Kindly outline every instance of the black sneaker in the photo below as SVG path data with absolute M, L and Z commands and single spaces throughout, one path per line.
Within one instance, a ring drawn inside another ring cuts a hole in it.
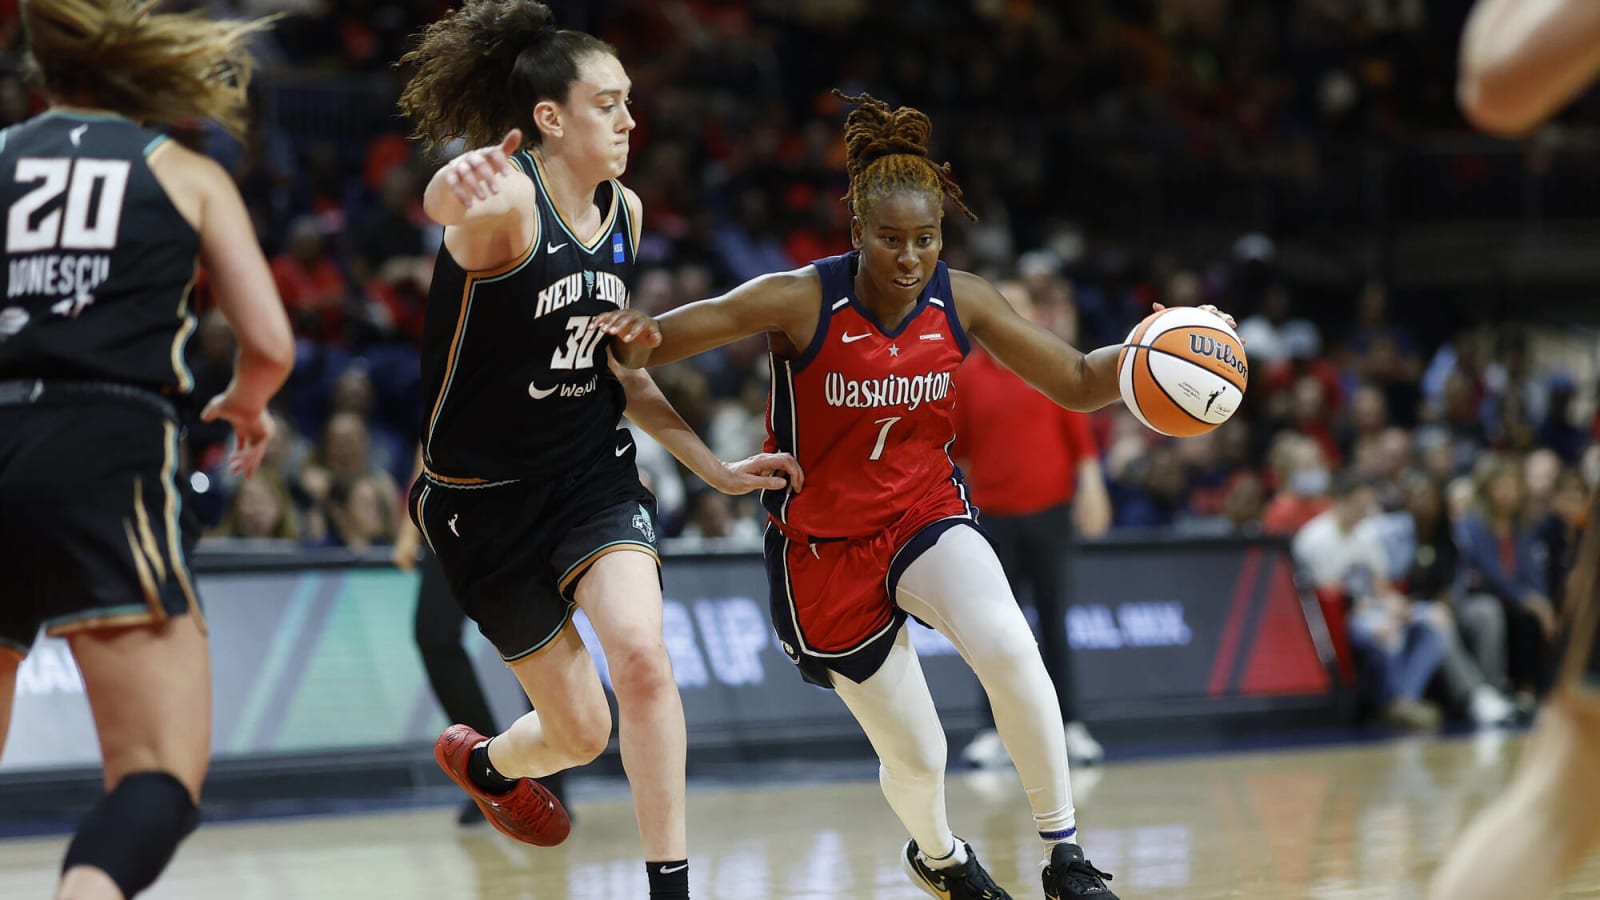
M 957 866 L 937 869 L 927 865 L 923 860 L 915 841 L 911 840 L 906 844 L 902 857 L 903 867 L 916 885 L 930 895 L 941 900 L 1012 900 L 1011 896 L 996 884 L 978 861 L 969 844 L 961 842 L 967 853 L 967 862 Z
M 1058 843 L 1052 850 L 1050 862 L 1043 868 L 1042 875 L 1044 892 L 1048 900 L 1066 900 L 1083 897 L 1099 900 L 1119 900 L 1104 883 L 1114 877 L 1110 874 L 1097 870 L 1084 856 L 1080 847 L 1072 843 Z

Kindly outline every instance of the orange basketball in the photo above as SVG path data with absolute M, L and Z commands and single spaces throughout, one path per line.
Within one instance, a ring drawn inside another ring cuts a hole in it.
M 1241 403 L 1248 378 L 1248 364 L 1242 343 L 1235 332 L 1216 315 L 1191 307 L 1173 307 L 1149 315 L 1130 332 L 1118 359 L 1119 385 L 1123 400 L 1141 422 L 1159 433 L 1180 438 L 1207 433 L 1229 419 Z

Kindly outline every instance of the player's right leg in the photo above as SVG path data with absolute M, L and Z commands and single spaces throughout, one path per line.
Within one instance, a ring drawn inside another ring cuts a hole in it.
M 67 851 L 58 897 L 79 900 L 131 897 L 154 882 L 198 820 L 197 802 L 209 760 L 211 729 L 211 678 L 207 643 L 197 616 L 181 615 L 150 625 L 85 630 L 68 634 L 93 712 L 104 761 L 105 795 L 82 823 Z
M 498 735 L 485 735 L 464 724 L 451 725 L 437 740 L 434 753 L 440 766 L 469 794 L 492 825 L 508 837 L 539 846 L 554 846 L 565 840 L 571 829 L 570 819 L 560 801 L 535 779 L 593 761 L 606 747 L 611 727 L 610 711 L 595 665 L 577 632 L 570 623 L 536 650 L 508 663 L 534 708 Z
M 912 837 L 902 852 L 902 866 L 914 883 L 930 896 L 958 900 L 1005 900 L 1010 896 L 991 879 L 967 844 L 951 833 L 945 801 L 946 740 L 930 690 L 906 628 L 902 626 L 880 669 L 859 683 L 835 672 L 832 684 L 866 734 L 880 760 L 880 784 L 885 797 Z

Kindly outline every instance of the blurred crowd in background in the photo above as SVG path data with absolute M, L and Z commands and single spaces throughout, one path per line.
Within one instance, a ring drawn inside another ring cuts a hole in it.
M 1112 531 L 1155 528 L 1186 535 L 1287 535 L 1340 627 L 1342 658 L 1394 722 L 1429 727 L 1437 717 L 1422 688 L 1443 674 L 1445 710 L 1486 722 L 1514 718 L 1548 681 L 1549 642 L 1561 599 L 1561 568 L 1600 470 L 1593 332 L 1543 328 L 1538 308 L 1513 308 L 1481 284 L 1450 292 L 1394 258 L 1397 223 L 1468 218 L 1520 227 L 1582 216 L 1587 174 L 1556 151 L 1433 151 L 1466 131 L 1453 102 L 1455 39 L 1468 4 L 1414 0 L 1051 2 L 1044 0 L 781 0 L 606 0 L 552 4 L 561 22 L 613 41 L 634 82 L 636 128 L 627 180 L 647 210 L 632 304 L 654 313 L 849 247 L 838 87 L 924 108 L 980 222 L 947 218 L 945 260 L 1028 292 L 1037 321 L 1083 349 L 1117 342 L 1152 306 L 1214 303 L 1238 317 L 1252 367 L 1245 408 L 1214 434 L 1175 442 L 1145 429 L 1118 403 L 1091 420 L 1111 507 Z M 296 374 L 276 404 L 280 434 L 259 474 L 242 483 L 226 474 L 227 426 L 192 425 L 187 434 L 195 507 L 212 536 L 363 549 L 393 541 L 401 522 L 422 407 L 416 362 L 423 306 L 440 233 L 420 212 L 421 189 L 439 161 L 420 157 L 392 103 L 407 73 L 393 67 L 412 34 L 448 4 L 373 0 L 180 3 L 218 15 L 285 14 L 263 45 L 254 129 L 242 144 L 201 123 L 174 130 L 235 173 L 299 338 Z M 724 460 L 759 450 L 768 383 L 766 347 L 757 339 L 652 372 L 673 402 Z M 641 435 L 640 459 L 669 537 L 752 546 L 760 534 L 758 503 L 712 492 Z M 188 349 L 201 401 L 226 385 L 235 346 L 227 325 L 209 310 Z M 40 108 L 20 77 L 19 35 L 9 30 L 0 62 L 0 127 Z M 1597 118 L 1592 96 L 1563 119 L 1574 135 Z

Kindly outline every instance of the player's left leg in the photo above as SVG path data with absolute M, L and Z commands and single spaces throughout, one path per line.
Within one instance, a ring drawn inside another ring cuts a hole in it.
M 69 898 L 132 897 L 147 887 L 161 874 L 182 840 L 198 823 L 197 803 L 209 760 L 211 729 L 211 678 L 207 642 L 196 615 L 181 615 L 153 625 L 86 630 L 68 635 L 83 676 L 102 750 L 106 794 L 84 820 L 67 851 L 58 897 Z
M 897 602 L 903 609 L 938 630 L 950 640 L 977 675 L 990 700 L 998 730 L 1015 765 L 1030 802 L 1037 830 L 1046 847 L 1046 893 L 1054 898 L 1082 896 L 1112 898 L 1097 873 L 1074 848 L 1056 853 L 1057 844 L 1076 844 L 1077 834 L 1064 731 L 1057 697 L 1028 624 L 1013 597 L 1003 571 L 989 543 L 973 528 L 959 526 L 946 529 L 932 546 L 908 565 L 898 582 Z

